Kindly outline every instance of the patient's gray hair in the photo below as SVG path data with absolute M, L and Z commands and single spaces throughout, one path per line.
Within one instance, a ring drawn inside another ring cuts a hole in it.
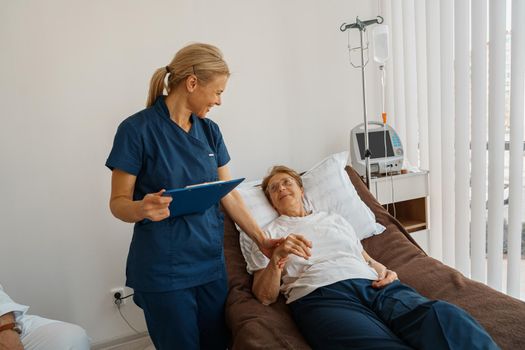
M 282 165 L 278 165 L 271 168 L 267 176 L 265 176 L 262 182 L 261 186 L 264 193 L 270 203 L 271 203 L 271 199 L 268 190 L 268 186 L 270 181 L 272 177 L 278 174 L 283 173 L 288 175 L 293 178 L 301 189 L 303 188 L 303 183 L 301 178 L 299 174 L 294 170 L 288 167 Z

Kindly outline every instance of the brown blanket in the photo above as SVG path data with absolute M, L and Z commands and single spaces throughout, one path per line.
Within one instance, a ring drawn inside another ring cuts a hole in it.
M 482 284 L 467 278 L 457 271 L 426 255 L 399 223 L 375 199 L 354 170 L 348 166 L 347 171 L 360 197 L 372 210 L 376 216 L 377 221 L 388 229 L 382 234 L 361 241 L 365 250 L 374 258 L 398 273 L 400 280 L 414 288 L 428 298 L 445 300 L 463 308 L 482 324 L 502 349 L 525 349 L 525 303 L 494 290 Z M 252 277 L 246 272 L 246 264 L 240 250 L 239 234 L 230 218 L 225 216 L 225 238 L 224 245 L 230 289 L 226 305 L 226 319 L 232 333 L 232 349 L 311 349 L 296 327 L 283 297 L 270 306 L 264 306 L 257 301 L 251 292 Z

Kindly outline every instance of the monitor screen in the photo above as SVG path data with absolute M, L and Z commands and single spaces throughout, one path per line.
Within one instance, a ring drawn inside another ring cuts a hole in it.
M 385 131 L 381 130 L 382 131 L 375 131 L 369 132 L 369 149 L 371 153 L 371 159 L 381 158 L 385 158 Z M 365 158 L 365 146 L 364 133 L 356 133 L 356 136 L 360 154 L 362 160 L 366 159 Z M 394 153 L 390 137 L 389 131 L 387 129 L 386 134 L 386 157 L 393 157 Z

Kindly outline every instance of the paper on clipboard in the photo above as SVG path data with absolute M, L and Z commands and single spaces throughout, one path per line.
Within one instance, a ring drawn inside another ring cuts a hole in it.
M 179 216 L 204 212 L 232 190 L 244 180 L 244 178 L 240 178 L 227 181 L 220 181 L 208 183 L 193 185 L 183 188 L 168 190 L 163 193 L 163 196 L 171 196 L 173 199 L 170 205 L 170 217 Z

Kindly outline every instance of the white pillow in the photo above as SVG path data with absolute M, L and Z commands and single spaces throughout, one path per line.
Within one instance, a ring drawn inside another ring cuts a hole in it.
M 243 198 L 244 201 L 248 209 L 260 227 L 263 228 L 276 218 L 279 216 L 275 209 L 271 205 L 267 199 L 260 185 L 261 181 L 259 181 L 258 184 L 251 187 L 248 186 L 238 187 L 237 190 Z M 251 258 L 252 254 L 252 247 L 254 243 L 244 231 L 236 224 L 235 224 L 240 233 L 240 237 L 239 240 L 242 253 L 249 266 L 253 265 Z
M 367 205 L 361 200 L 349 178 L 345 169 L 348 158 L 348 152 L 341 152 L 328 157 L 319 163 L 302 175 L 303 184 L 305 191 L 305 197 L 311 203 L 313 211 L 321 211 L 337 213 L 345 218 L 353 227 L 359 239 L 361 240 L 384 231 L 385 227 L 375 222 L 375 216 Z
M 336 213 L 342 216 L 353 226 L 358 237 L 361 240 L 383 232 L 385 227 L 375 222 L 375 216 L 370 209 L 359 197 L 345 170 L 349 152 L 341 152 L 330 156 L 321 161 L 301 176 L 305 192 L 305 207 L 314 211 L 322 211 Z M 252 215 L 259 226 L 263 228 L 276 218 L 278 214 L 269 202 L 263 192 L 259 183 L 255 186 L 244 186 L 238 189 Z M 240 244 L 242 253 L 246 261 L 250 265 L 253 240 L 236 225 L 240 233 Z

